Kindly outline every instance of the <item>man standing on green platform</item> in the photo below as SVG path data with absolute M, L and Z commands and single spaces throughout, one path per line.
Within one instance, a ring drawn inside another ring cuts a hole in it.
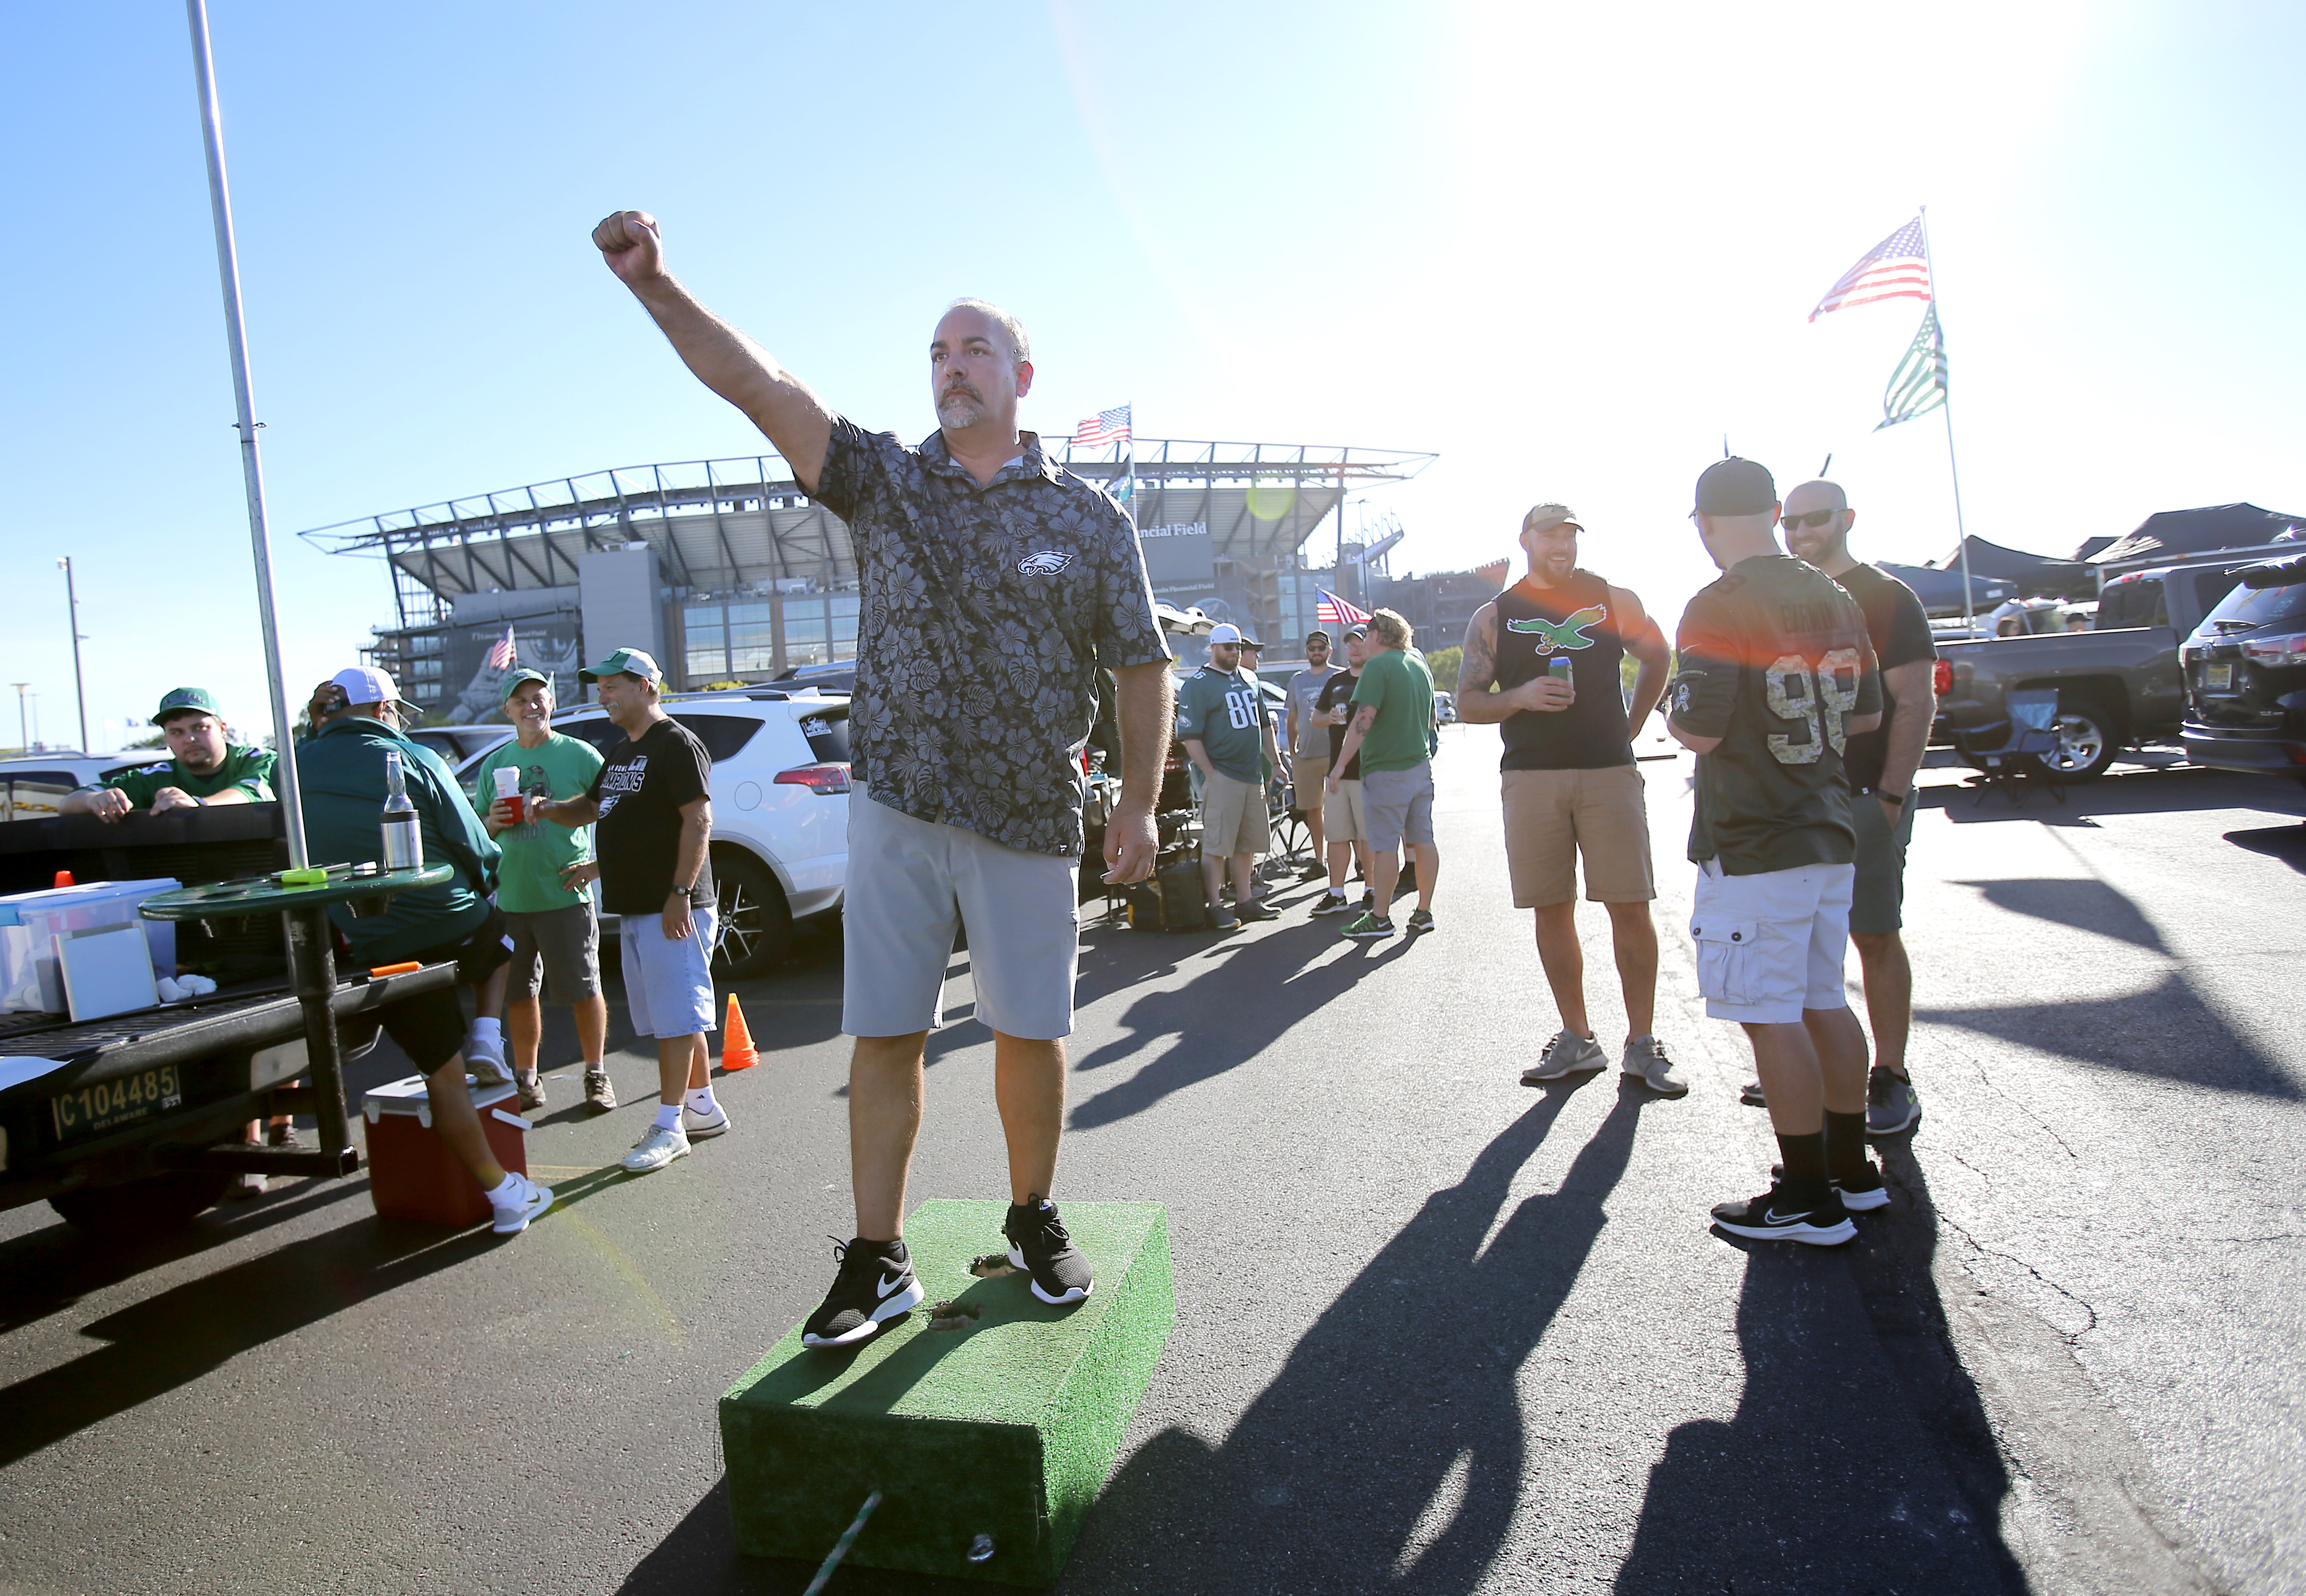
M 270 783 L 277 756 L 267 749 L 228 743 L 226 728 L 214 697 L 202 687 L 181 687 L 166 694 L 150 722 L 163 732 L 173 757 L 108 777 L 105 781 L 68 794 L 60 809 L 63 814 L 90 814 L 115 824 L 136 808 L 158 814 L 178 808 L 273 801 Z
M 513 938 L 504 1027 L 524 1112 L 547 1105 L 539 1069 L 542 988 L 549 984 L 555 1002 L 571 1004 L 585 1069 L 586 1101 L 596 1112 L 614 1109 L 617 1101 L 604 1068 L 607 1008 L 598 966 L 599 926 L 588 884 L 598 867 L 593 860 L 592 827 L 566 828 L 525 815 L 528 801 L 578 798 L 588 791 L 604 760 L 587 741 L 553 731 L 551 721 L 555 706 L 550 678 L 525 667 L 508 673 L 501 687 L 503 713 L 516 728 L 515 738 L 484 756 L 473 776 L 470 797 L 502 851 L 497 900 Z M 498 771 L 515 772 L 514 797 L 498 797 Z
M 1362 668 L 1354 696 L 1354 717 L 1326 783 L 1330 793 L 1341 790 L 1341 772 L 1359 758 L 1372 898 L 1371 909 L 1345 927 L 1345 935 L 1358 940 L 1379 940 L 1396 934 L 1388 912 L 1400 870 L 1400 850 L 1405 842 L 1414 851 L 1419 903 L 1407 920 L 1409 932 L 1431 930 L 1431 907 L 1440 861 L 1432 830 L 1434 684 L 1422 655 L 1413 650 L 1413 632 L 1407 619 L 1391 610 L 1379 610 L 1371 617 L 1367 628 L 1375 650 Z

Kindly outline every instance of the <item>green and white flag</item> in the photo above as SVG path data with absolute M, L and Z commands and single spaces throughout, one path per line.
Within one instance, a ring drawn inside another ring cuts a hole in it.
M 1949 371 L 1934 303 L 1927 311 L 1916 337 L 1891 378 L 1883 397 L 1884 418 L 1875 431 L 1916 418 L 1946 404 Z

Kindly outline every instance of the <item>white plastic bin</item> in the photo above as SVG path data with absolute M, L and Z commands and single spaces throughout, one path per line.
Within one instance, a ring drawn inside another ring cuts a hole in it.
M 182 885 L 173 877 L 92 883 L 0 896 L 0 1010 L 65 1012 L 68 1006 L 54 940 L 57 934 L 136 924 L 144 931 L 156 975 L 173 975 L 175 969 L 175 923 L 142 919 L 136 909 L 145 899 Z

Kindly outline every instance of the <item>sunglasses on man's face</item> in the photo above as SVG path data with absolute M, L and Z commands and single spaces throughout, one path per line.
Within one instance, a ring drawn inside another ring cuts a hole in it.
M 1821 529 L 1830 525 L 1841 511 L 1826 509 L 1797 516 L 1789 514 L 1781 516 L 1781 525 L 1788 530 L 1802 527 Z

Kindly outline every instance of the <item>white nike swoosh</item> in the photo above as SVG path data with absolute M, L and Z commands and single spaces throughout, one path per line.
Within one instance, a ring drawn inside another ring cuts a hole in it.
M 884 1299 L 896 1291 L 901 1288 L 905 1283 L 905 1276 L 901 1275 L 893 1278 L 884 1278 L 876 1284 L 876 1293 L 878 1297 Z
M 1790 1215 L 1781 1214 L 1772 1208 L 1764 1213 L 1764 1223 L 1777 1225 L 1791 1225 L 1806 1221 L 1809 1217 L 1808 1213 L 1799 1212 Z

